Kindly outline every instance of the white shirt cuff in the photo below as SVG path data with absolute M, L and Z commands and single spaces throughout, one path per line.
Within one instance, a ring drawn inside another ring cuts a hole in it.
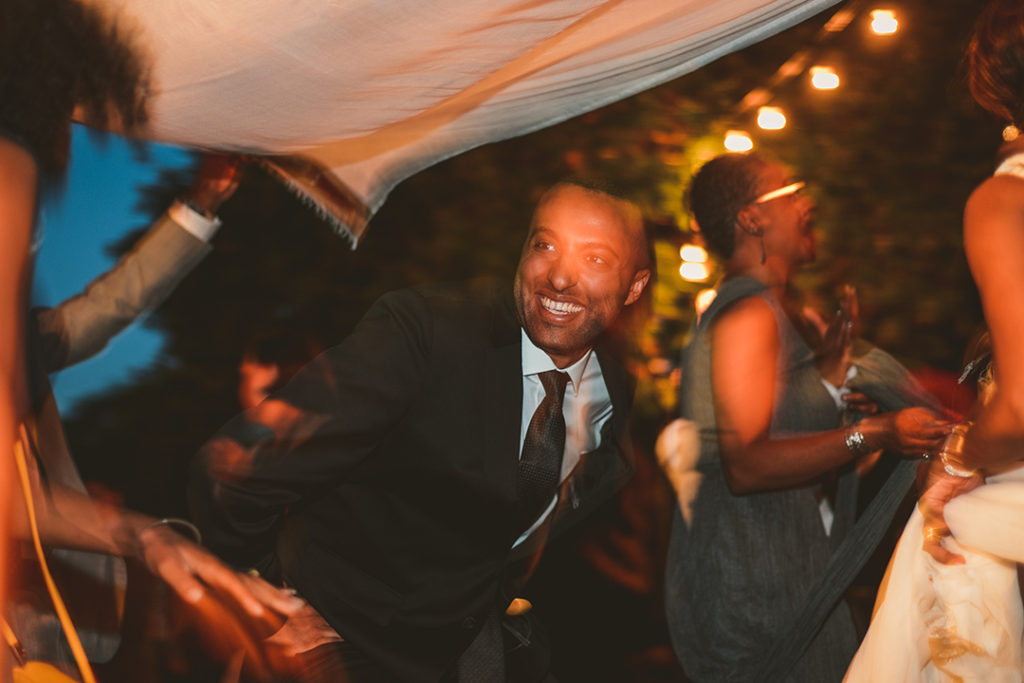
M 204 242 L 208 242 L 216 232 L 222 221 L 218 218 L 210 219 L 190 208 L 180 200 L 176 200 L 167 211 L 170 218 L 194 236 Z

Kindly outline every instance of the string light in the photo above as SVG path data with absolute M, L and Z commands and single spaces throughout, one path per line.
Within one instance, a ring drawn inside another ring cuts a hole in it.
M 773 106 L 763 106 L 758 109 L 757 123 L 760 128 L 767 130 L 780 130 L 786 126 L 786 118 L 784 113 L 781 108 Z
M 680 257 L 684 262 L 705 263 L 708 261 L 708 253 L 703 247 L 692 244 L 685 244 L 680 249 Z
M 814 55 L 819 53 L 824 45 L 849 26 L 855 17 L 861 16 L 861 7 L 867 2 L 854 2 L 833 14 L 808 45 L 795 53 L 776 71 L 765 85 L 753 88 L 734 108 L 730 118 L 739 120 L 750 112 L 758 111 L 758 125 L 764 129 L 775 130 L 785 127 L 785 115 L 777 106 L 765 110 L 765 105 L 772 101 L 782 84 L 810 70 L 812 86 L 819 89 L 833 89 L 839 86 L 840 79 L 833 69 L 826 67 L 810 67 Z M 870 12 L 872 29 L 878 34 L 893 34 L 899 26 L 895 11 L 889 9 L 875 9 Z M 753 147 L 753 142 L 748 143 L 739 135 L 729 141 L 726 148 L 732 151 L 744 151 Z
M 730 130 L 726 132 L 724 140 L 724 146 L 728 151 L 735 152 L 745 152 L 753 149 L 753 142 L 749 135 L 744 131 L 736 130 Z
M 680 276 L 684 279 L 691 282 L 703 282 L 707 280 L 711 274 L 707 263 L 709 259 L 707 251 L 701 246 L 694 244 L 684 244 L 680 249 L 680 256 L 682 263 L 679 268 Z
M 879 35 L 890 35 L 895 33 L 898 28 L 898 22 L 893 11 L 885 9 L 876 9 L 871 11 L 871 27 L 874 32 Z
M 717 295 L 716 290 L 709 288 L 700 290 L 695 296 L 694 301 L 695 309 L 698 315 L 703 314 L 715 299 Z
M 838 88 L 840 80 L 832 67 L 826 66 L 812 66 L 810 70 L 811 76 L 811 82 L 813 87 L 820 90 L 830 90 Z
M 691 282 L 704 282 L 710 277 L 710 271 L 705 263 L 684 262 L 680 265 L 679 272 L 681 277 L 685 280 Z

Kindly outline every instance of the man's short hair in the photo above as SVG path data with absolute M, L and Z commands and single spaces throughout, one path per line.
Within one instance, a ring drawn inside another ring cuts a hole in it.
M 596 176 L 571 176 L 556 183 L 543 193 L 537 205 L 538 209 L 559 191 L 568 187 L 577 187 L 587 192 L 605 196 L 612 199 L 621 207 L 623 217 L 627 224 L 639 234 L 643 242 L 636 251 L 638 257 L 637 270 L 650 269 L 653 262 L 653 252 L 647 224 L 642 211 L 638 205 L 626 196 L 625 192 L 618 186 L 607 178 Z

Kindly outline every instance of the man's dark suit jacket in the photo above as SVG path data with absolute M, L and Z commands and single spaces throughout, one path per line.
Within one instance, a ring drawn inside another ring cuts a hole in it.
M 516 486 L 522 393 L 521 333 L 509 292 L 435 289 L 397 291 L 379 300 L 347 339 L 315 360 L 274 397 L 298 410 L 269 428 L 255 421 L 260 407 L 233 420 L 199 452 L 193 478 L 192 509 L 210 547 L 238 566 L 253 566 L 292 585 L 347 640 L 401 681 L 437 681 L 454 663 L 488 616 L 510 596 L 502 594 L 503 570 L 513 559 L 512 545 L 528 526 L 517 514 Z M 625 435 L 633 383 L 607 341 L 596 348 L 613 406 L 613 417 L 604 425 L 600 448 L 585 456 L 563 487 L 550 533 L 558 534 L 616 491 L 633 472 Z

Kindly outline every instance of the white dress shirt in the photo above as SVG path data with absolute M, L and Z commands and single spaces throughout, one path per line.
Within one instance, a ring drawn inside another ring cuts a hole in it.
M 600 443 L 601 428 L 612 414 L 612 404 L 597 357 L 591 349 L 579 360 L 567 368 L 557 368 L 551 358 L 534 344 L 522 330 L 522 350 L 523 392 L 521 426 L 519 446 L 520 458 L 528 427 L 533 415 L 545 396 L 545 390 L 538 376 L 542 371 L 559 370 L 567 373 L 569 377 L 562 407 L 566 425 L 566 440 L 561 471 L 560 481 L 564 481 L 576 466 L 582 454 L 595 450 Z M 531 526 L 513 545 L 518 545 L 530 535 L 554 509 L 557 496 Z
M 204 242 L 208 242 L 220 226 L 221 222 L 219 218 L 209 218 L 197 212 L 179 199 L 173 203 L 167 212 L 171 219 L 191 234 Z

